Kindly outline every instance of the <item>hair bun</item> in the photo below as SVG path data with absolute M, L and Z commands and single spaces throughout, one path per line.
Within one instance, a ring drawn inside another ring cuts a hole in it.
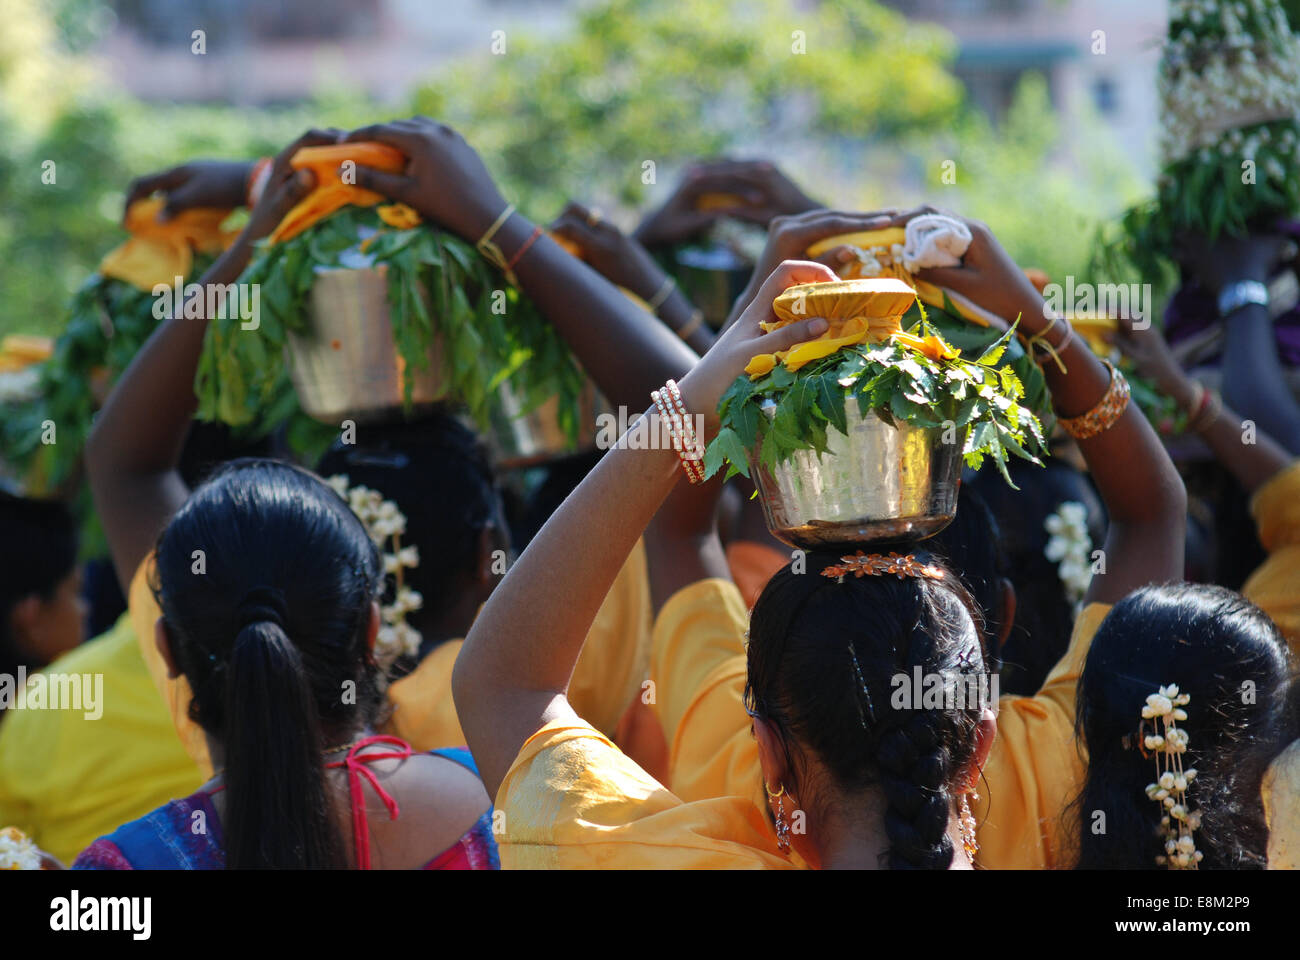
M 283 593 L 280 589 L 266 587 L 256 587 L 246 593 L 236 608 L 237 631 L 258 623 L 272 623 L 284 631 L 287 615 Z

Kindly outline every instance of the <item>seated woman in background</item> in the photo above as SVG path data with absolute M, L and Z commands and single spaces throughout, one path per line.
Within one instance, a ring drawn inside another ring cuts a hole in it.
M 184 677 L 193 695 L 187 706 L 217 770 L 197 794 L 164 806 L 93 843 L 74 865 L 87 868 L 356 867 L 489 868 L 495 866 L 488 799 L 465 751 L 418 755 L 399 738 L 375 736 L 381 698 L 372 650 L 379 628 L 383 565 L 365 526 L 331 487 L 299 468 L 263 460 L 235 461 L 190 494 L 176 471 L 176 460 L 195 405 L 192 382 L 207 323 L 179 317 L 162 322 L 113 391 L 86 448 L 91 482 L 120 581 L 135 595 L 148 583 L 162 612 L 155 625 L 155 641 L 171 675 Z M 211 267 L 202 284 L 233 282 L 246 262 L 252 242 L 269 232 L 310 186 L 310 174 L 291 172 L 287 160 L 303 144 L 336 142 L 339 134 L 311 132 L 276 158 L 269 186 L 239 240 Z M 369 792 L 378 794 L 389 814 L 381 823 L 366 823 Z

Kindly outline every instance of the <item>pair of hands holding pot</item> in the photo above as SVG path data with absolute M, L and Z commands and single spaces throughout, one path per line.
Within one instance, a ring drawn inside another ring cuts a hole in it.
M 262 198 L 252 213 L 244 238 L 250 242 L 268 234 L 313 185 L 309 172 L 292 170 L 290 159 L 302 147 L 353 141 L 375 141 L 394 146 L 409 158 L 404 173 L 390 173 L 357 166 L 356 184 L 414 208 L 424 217 L 472 243 L 480 239 L 508 205 L 476 151 L 451 127 L 422 116 L 364 127 L 349 133 L 333 129 L 308 131 L 276 157 Z M 894 208 L 862 213 L 820 209 L 772 219 L 768 241 L 737 319 L 681 384 L 695 410 L 712 416 L 722 394 L 755 354 L 779 351 L 822 334 L 826 321 L 814 317 L 764 335 L 758 322 L 774 319 L 770 304 L 781 291 L 790 285 L 838 279 L 833 269 L 854 256 L 847 247 L 832 248 L 815 263 L 804 259 L 809 245 L 833 235 L 903 226 L 916 215 L 939 212 L 928 205 L 905 211 Z M 972 242 L 960 266 L 919 271 L 918 278 L 955 291 L 996 314 L 1011 320 L 1020 315 L 1022 330 L 1031 335 L 1046 326 L 1042 298 L 984 224 L 962 218 L 972 233 Z M 196 205 L 192 198 L 216 197 L 238 205 L 233 183 L 237 179 L 231 165 L 195 163 L 143 179 L 132 185 L 131 200 L 160 189 L 169 194 L 169 208 Z

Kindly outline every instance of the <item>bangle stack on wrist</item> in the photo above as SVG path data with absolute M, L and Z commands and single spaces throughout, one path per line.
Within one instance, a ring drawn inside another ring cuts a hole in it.
M 675 381 L 670 379 L 661 390 L 652 391 L 651 398 L 667 431 L 682 468 L 692 485 L 704 482 L 704 473 L 702 463 L 703 446 L 702 439 L 696 432 L 684 405 L 679 389 Z

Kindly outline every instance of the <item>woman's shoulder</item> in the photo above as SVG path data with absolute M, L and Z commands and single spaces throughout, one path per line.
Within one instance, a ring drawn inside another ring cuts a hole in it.
M 72 869 L 220 869 L 225 865 L 219 821 L 209 795 L 201 791 L 184 798 L 174 800 L 96 840 L 75 859 Z

